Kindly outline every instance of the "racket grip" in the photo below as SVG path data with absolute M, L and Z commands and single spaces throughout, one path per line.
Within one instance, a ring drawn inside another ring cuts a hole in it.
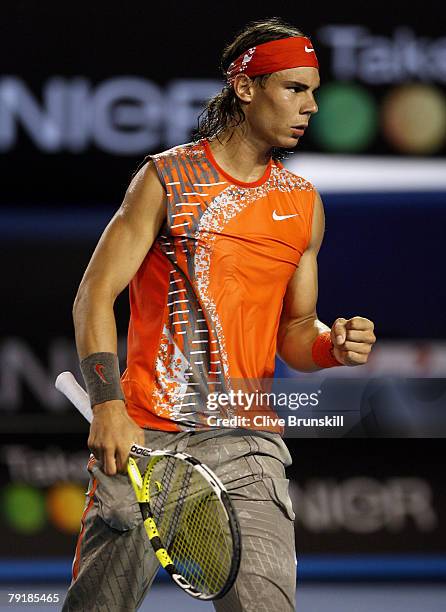
M 69 401 L 74 405 L 89 423 L 91 423 L 93 419 L 93 415 L 88 394 L 79 384 L 72 373 L 67 371 L 58 375 L 55 382 L 55 387 L 66 396 Z M 142 457 L 147 457 L 151 455 L 153 450 L 136 444 L 133 444 L 129 455 L 139 458 Z
M 91 423 L 93 418 L 89 397 L 85 390 L 80 386 L 71 372 L 66 371 L 58 375 L 55 382 L 55 387 L 66 396 L 84 417 L 87 421 Z

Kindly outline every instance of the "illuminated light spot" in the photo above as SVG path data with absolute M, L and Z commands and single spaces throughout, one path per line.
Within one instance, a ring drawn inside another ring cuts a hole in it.
M 446 141 L 446 100 L 442 92 L 433 86 L 421 84 L 406 84 L 392 90 L 385 99 L 382 108 L 382 123 L 383 131 L 387 139 L 394 148 L 402 153 L 413 154 L 427 154 L 434 153 L 443 147 Z
M 78 533 L 82 514 L 85 506 L 85 492 L 83 487 L 79 485 L 70 483 L 61 483 L 53 486 L 48 492 L 47 497 L 47 508 L 48 514 L 52 522 L 59 530 L 72 534 Z
M 377 108 L 373 98 L 366 89 L 358 85 L 330 83 L 322 87 L 317 98 L 319 111 L 311 120 L 310 134 L 317 144 L 325 150 L 336 152 L 355 152 L 362 151 L 370 146 L 377 132 L 378 120 Z
M 25 484 L 10 484 L 3 490 L 3 512 L 9 524 L 14 530 L 23 534 L 32 534 L 42 530 L 46 523 L 46 515 L 44 494 L 40 490 Z

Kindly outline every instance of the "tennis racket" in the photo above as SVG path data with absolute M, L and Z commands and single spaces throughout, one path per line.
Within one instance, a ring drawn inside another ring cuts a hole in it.
M 241 545 L 240 529 L 234 508 L 225 487 L 214 473 L 207 466 L 188 454 L 167 450 L 155 450 L 132 444 L 128 465 L 128 472 L 141 512 L 146 532 L 158 560 L 176 584 L 187 593 L 197 599 L 206 600 L 218 599 L 224 596 L 235 582 L 240 565 Z M 63 372 L 57 377 L 55 385 L 78 409 L 88 421 L 92 421 L 93 416 L 88 395 L 70 372 Z M 147 467 L 142 475 L 134 457 L 144 457 L 149 459 Z

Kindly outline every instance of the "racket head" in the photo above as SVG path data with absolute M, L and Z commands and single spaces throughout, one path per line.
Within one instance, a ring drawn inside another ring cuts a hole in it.
M 224 596 L 234 584 L 239 570 L 241 554 L 241 539 L 239 523 L 231 500 L 224 486 L 218 478 L 208 467 L 189 455 L 172 451 L 153 451 L 143 476 L 139 501 L 147 534 L 158 559 L 177 585 L 194 598 L 206 600 L 218 599 Z

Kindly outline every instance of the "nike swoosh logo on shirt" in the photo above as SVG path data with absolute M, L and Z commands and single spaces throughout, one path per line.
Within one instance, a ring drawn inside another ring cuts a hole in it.
M 299 213 L 288 215 L 278 215 L 274 209 L 272 216 L 275 221 L 279 221 L 284 220 L 297 216 L 299 216 Z

